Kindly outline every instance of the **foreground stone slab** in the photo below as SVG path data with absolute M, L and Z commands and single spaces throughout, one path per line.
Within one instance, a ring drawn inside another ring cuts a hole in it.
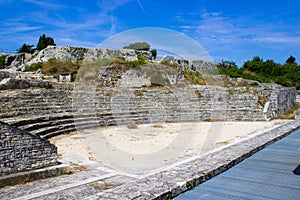
M 65 164 L 59 164 L 61 165 L 57 165 L 40 169 L 33 170 L 22 172 L 7 175 L 3 176 L 0 177 L 0 188 L 8 186 L 14 186 L 12 185 L 22 184 L 38 180 L 57 176 L 69 173 L 69 166 Z

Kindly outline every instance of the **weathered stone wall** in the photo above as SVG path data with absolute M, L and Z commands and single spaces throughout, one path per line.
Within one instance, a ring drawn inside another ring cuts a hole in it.
M 192 121 L 207 120 L 263 120 L 263 108 L 257 100 L 255 91 L 250 91 L 245 88 L 237 88 L 231 89 L 213 86 L 191 86 L 182 88 L 157 87 L 147 88 L 103 88 L 95 90 L 94 88 L 87 88 L 82 91 L 82 88 L 71 91 L 67 91 L 48 89 L 31 89 L 0 92 L 0 102 L 2 106 L 0 114 L 1 119 L 16 117 L 22 118 L 44 116 L 51 116 L 59 114 L 93 113 L 98 115 L 109 114 L 120 121 L 116 123 L 146 123 L 158 121 L 168 121 L 173 122 L 194 120 Z M 132 112 L 140 114 L 131 115 Z
M 57 148 L 48 141 L 37 136 L 32 135 L 26 132 L 2 122 L 0 122 L 0 176 L 13 173 L 46 167 L 56 165 L 57 163 Z
M 297 90 L 296 97 L 296 102 L 299 102 L 300 104 L 300 90 Z
M 115 87 L 97 88 L 92 85 L 84 88 L 75 86 L 73 91 L 67 90 L 43 89 L 32 89 L 0 91 L 0 105 L 1 103 L 0 118 L 8 122 L 10 118 L 32 118 L 62 115 L 92 114 L 98 117 L 101 125 L 114 124 L 147 123 L 154 122 L 171 122 L 190 121 L 213 120 L 246 120 L 253 121 L 266 119 L 266 115 L 270 118 L 278 117 L 291 108 L 292 108 L 295 100 L 295 88 L 285 88 L 275 91 L 256 88 L 239 87 L 237 88 L 227 88 L 216 86 L 202 86 L 170 87 L 138 87 L 134 88 L 120 87 Z M 267 104 L 269 105 L 265 113 L 263 112 Z M 107 120 L 114 121 L 114 123 L 107 122 Z
M 282 115 L 283 114 L 287 111 L 291 109 L 294 105 L 296 101 L 296 89 L 293 87 L 289 88 L 284 88 L 276 90 L 272 90 L 272 92 L 269 100 L 270 104 L 268 110 L 268 112 L 267 117 L 271 118 L 275 118 Z

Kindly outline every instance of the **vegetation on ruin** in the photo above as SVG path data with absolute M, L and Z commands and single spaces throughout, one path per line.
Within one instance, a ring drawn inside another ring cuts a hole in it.
M 27 72 L 35 72 L 39 69 L 42 69 L 42 63 L 40 62 L 36 63 L 34 63 L 28 66 L 26 66 L 24 71 Z
M 157 50 L 155 49 L 154 49 L 150 50 L 150 51 L 154 59 L 158 58 L 157 57 Z
M 61 61 L 57 59 L 49 59 L 48 61 L 42 64 L 42 70 L 45 75 L 56 75 L 63 72 L 69 72 L 74 73 L 76 74 L 80 67 L 81 62 L 80 61 L 76 62 L 68 61 Z
M 193 84 L 204 85 L 206 85 L 206 81 L 203 79 L 202 75 L 198 72 L 193 71 L 185 69 L 184 72 L 184 74 L 185 78 Z
M 85 61 L 81 63 L 80 69 L 77 74 L 76 79 L 78 81 L 88 80 L 92 80 L 96 79 L 97 76 L 101 67 L 107 66 L 111 65 L 113 61 L 110 59 L 100 59 L 102 60 Z
M 132 44 L 130 44 L 128 45 L 123 47 L 123 49 L 131 49 L 136 50 L 149 51 L 150 47 L 150 46 L 151 45 L 146 42 L 136 42 Z
M 1 55 L 0 58 L 0 69 L 3 69 L 5 66 L 5 57 L 6 59 L 7 55 Z
M 115 65 L 122 65 L 126 67 L 131 68 L 146 64 L 147 64 L 147 62 L 144 56 L 140 55 L 136 58 L 138 58 L 138 60 L 129 61 L 124 59 L 125 58 L 118 58 L 113 60 L 112 64 Z
M 150 50 L 150 44 L 149 44 L 146 42 L 136 42 L 134 43 L 133 43 L 123 47 L 123 49 L 130 49 L 142 51 L 149 51 L 152 55 L 155 60 L 157 56 L 157 50 L 155 49 Z
M 179 66 L 175 63 L 171 63 L 166 61 L 161 61 L 160 64 L 165 65 L 176 68 Z
M 299 109 L 300 109 L 300 103 L 298 102 L 296 103 L 295 104 L 293 108 L 292 108 L 283 115 L 278 118 L 281 119 L 287 119 L 294 120 L 295 118 L 295 111 Z
M 49 59 L 47 62 L 43 63 L 40 62 L 31 64 L 31 65 L 25 67 L 25 72 L 35 72 L 39 69 L 42 69 L 43 74 L 47 75 L 51 75 L 56 76 L 64 72 L 72 72 L 75 77 L 81 65 L 82 61 L 73 62 L 71 61 L 61 61 L 57 59 Z
M 261 82 L 273 82 L 282 85 L 286 87 L 290 87 L 295 86 L 299 91 L 300 87 L 300 66 L 296 62 L 295 57 L 291 56 L 288 58 L 284 64 L 277 63 L 272 60 L 268 60 L 264 61 L 261 57 L 256 56 L 251 60 L 246 61 L 243 66 L 239 68 L 235 65 L 233 65 L 226 67 L 220 63 L 219 70 L 220 73 L 235 78 L 241 77 L 247 79 L 255 80 Z

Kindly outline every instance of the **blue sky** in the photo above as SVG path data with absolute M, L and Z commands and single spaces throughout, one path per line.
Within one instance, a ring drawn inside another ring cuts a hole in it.
M 271 59 L 282 64 L 291 54 L 300 60 L 300 1 L 290 0 L 204 0 L 194 0 L 184 1 L 175 0 L 171 1 L 163 0 L 100 0 L 96 1 L 68 0 L 61 1 L 33 0 L 0 0 L 0 51 L 15 50 L 24 43 L 37 45 L 38 37 L 44 33 L 54 39 L 57 45 L 61 46 L 65 45 L 72 46 L 97 47 L 104 40 L 116 34 L 137 28 L 152 27 L 171 29 L 185 34 L 197 42 L 207 51 L 214 61 L 220 62 L 222 59 L 237 62 L 240 67 L 244 61 L 252 59 L 254 55 L 266 59 Z M 159 34 L 152 36 L 159 38 Z

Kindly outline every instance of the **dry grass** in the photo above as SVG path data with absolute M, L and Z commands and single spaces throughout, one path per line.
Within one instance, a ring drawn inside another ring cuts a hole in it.
M 89 168 L 86 166 L 78 164 L 79 163 L 70 162 L 70 163 L 73 167 L 74 170 L 79 171 L 89 171 Z
M 283 115 L 278 118 L 279 119 L 287 119 L 291 120 L 295 119 L 295 111 L 299 109 L 300 109 L 300 104 L 299 102 L 295 104 L 294 107 L 287 112 Z
M 203 95 L 197 90 L 195 90 L 195 95 L 199 98 L 203 98 Z
M 138 125 L 134 124 L 131 124 L 126 126 L 128 127 L 126 128 L 131 129 L 138 129 Z
M 151 127 L 155 128 L 163 128 L 165 127 L 161 124 L 156 124 Z
M 184 73 L 185 79 L 189 81 L 193 84 L 202 85 L 206 85 L 206 81 L 203 79 L 202 75 L 198 72 L 188 70 L 184 70 Z
M 143 92 L 140 90 L 135 90 L 134 93 L 135 96 L 143 96 Z
M 227 141 L 221 141 L 216 143 L 217 144 L 226 145 L 230 143 Z
M 118 186 L 118 184 L 113 184 L 102 182 L 95 182 L 88 185 L 94 188 L 99 190 L 103 190 Z

